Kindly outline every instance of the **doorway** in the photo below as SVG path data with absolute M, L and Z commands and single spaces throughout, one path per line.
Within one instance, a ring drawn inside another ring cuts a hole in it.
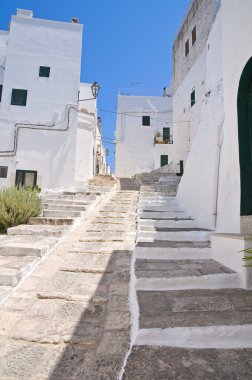
M 245 66 L 240 79 L 237 100 L 238 122 L 239 155 L 240 167 L 241 195 L 240 208 L 240 216 L 252 215 L 252 56 Z
M 31 187 L 29 186 L 34 187 L 37 183 L 37 171 L 23 170 L 16 170 L 16 175 L 15 184 L 17 187 L 22 186 L 26 188 Z
M 161 155 L 160 158 L 160 166 L 162 167 L 168 164 L 168 155 Z

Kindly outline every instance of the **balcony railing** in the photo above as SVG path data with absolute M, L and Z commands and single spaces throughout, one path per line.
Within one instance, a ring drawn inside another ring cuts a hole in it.
M 165 138 L 161 135 L 156 135 L 154 138 L 154 145 L 159 144 L 173 144 L 173 136 L 171 136 L 167 138 L 165 136 Z

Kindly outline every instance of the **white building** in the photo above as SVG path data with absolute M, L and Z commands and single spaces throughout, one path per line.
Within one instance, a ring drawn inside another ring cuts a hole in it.
M 192 216 L 197 218 L 203 226 L 213 228 L 220 232 L 238 233 L 245 228 L 245 224 L 250 223 L 251 230 L 252 210 L 252 143 L 251 136 L 252 104 L 251 99 L 252 77 L 252 47 L 250 39 L 252 32 L 251 16 L 252 12 L 252 0 L 194 0 L 189 9 L 175 41 L 173 51 L 173 114 L 174 120 L 184 120 L 189 123 L 191 136 L 189 144 L 185 134 L 178 130 L 174 129 L 174 139 L 176 143 L 176 159 L 186 161 L 185 172 L 180 184 L 177 197 L 181 201 Z
M 83 118 L 92 130 L 91 134 L 96 135 L 97 118 L 96 101 L 90 102 L 80 102 L 79 108 L 86 108 L 88 112 L 81 112 L 78 120 L 78 101 L 80 82 L 82 40 L 82 26 L 76 22 L 68 23 L 37 19 L 33 18 L 32 11 L 24 10 L 18 10 L 16 16 L 12 16 L 9 31 L 0 31 L 0 172 L 0 186 L 12 186 L 16 184 L 32 185 L 36 183 L 43 188 L 68 187 L 85 187 L 85 180 L 93 176 L 96 151 L 95 140 L 84 133 Z M 84 85 L 87 89 L 84 97 L 89 96 L 90 90 L 90 85 Z
M 177 166 L 174 160 L 172 120 L 172 98 L 169 96 L 138 96 L 118 95 L 118 105 L 116 131 L 115 173 L 116 177 L 130 177 L 138 173 L 147 172 L 159 168 L 164 165 L 170 164 L 174 166 L 174 170 L 178 170 Z

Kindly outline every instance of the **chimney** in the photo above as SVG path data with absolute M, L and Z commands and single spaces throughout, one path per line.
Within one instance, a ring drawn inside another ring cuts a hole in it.
M 33 11 L 31 10 L 17 9 L 17 16 L 21 17 L 32 18 L 33 16 Z

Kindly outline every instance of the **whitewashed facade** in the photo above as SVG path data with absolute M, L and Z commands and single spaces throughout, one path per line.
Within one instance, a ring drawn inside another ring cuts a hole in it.
M 173 51 L 173 114 L 174 120 L 185 120 L 189 123 L 191 136 L 190 141 L 178 130 L 174 130 L 174 139 L 176 143 L 176 158 L 186 162 L 185 171 L 180 184 L 177 197 L 191 215 L 199 220 L 202 226 L 215 229 L 219 232 L 238 233 L 243 229 L 244 222 L 251 221 L 252 196 L 247 195 L 252 193 L 251 162 L 251 146 L 244 141 L 250 141 L 249 132 L 251 127 L 249 117 L 252 112 L 251 104 L 249 100 L 252 86 L 252 46 L 249 38 L 252 34 L 251 16 L 252 12 L 252 2 L 248 0 L 195 0 L 190 7 L 175 41 Z M 239 102 L 245 103 L 244 113 L 249 112 L 247 122 L 241 121 L 241 113 Z M 192 44 L 193 36 L 193 29 L 196 28 L 196 40 Z M 191 104 L 191 95 L 194 90 L 195 104 Z M 185 52 L 187 41 L 189 41 L 189 51 Z M 244 92 L 239 93 L 241 86 L 245 88 Z M 245 85 L 243 78 L 245 74 Z
M 172 117 L 172 98 L 169 96 L 142 96 L 118 95 L 118 105 L 116 131 L 115 175 L 118 177 L 131 177 L 137 173 L 148 172 L 161 167 L 161 165 L 170 164 L 171 168 L 174 167 L 174 171 L 178 170 L 177 166 L 174 160 Z
M 0 186 L 12 186 L 16 184 L 23 184 L 28 185 L 36 183 L 43 188 L 70 187 L 81 188 L 85 186 L 85 181 L 95 173 L 93 161 L 97 158 L 89 152 L 95 150 L 95 139 L 90 139 L 88 135 L 81 133 L 83 117 L 94 131 L 97 125 L 97 118 L 96 101 L 86 104 L 87 112 L 81 112 L 78 118 L 78 108 L 85 108 L 85 102 L 78 104 L 80 81 L 82 38 L 83 26 L 77 23 L 69 23 L 44 20 L 33 18 L 32 11 L 24 10 L 18 10 L 16 16 L 12 16 L 9 31 L 0 31 L 0 88 L 1 92 L 0 113 Z M 85 86 L 89 89 L 85 92 L 90 92 L 90 85 Z

